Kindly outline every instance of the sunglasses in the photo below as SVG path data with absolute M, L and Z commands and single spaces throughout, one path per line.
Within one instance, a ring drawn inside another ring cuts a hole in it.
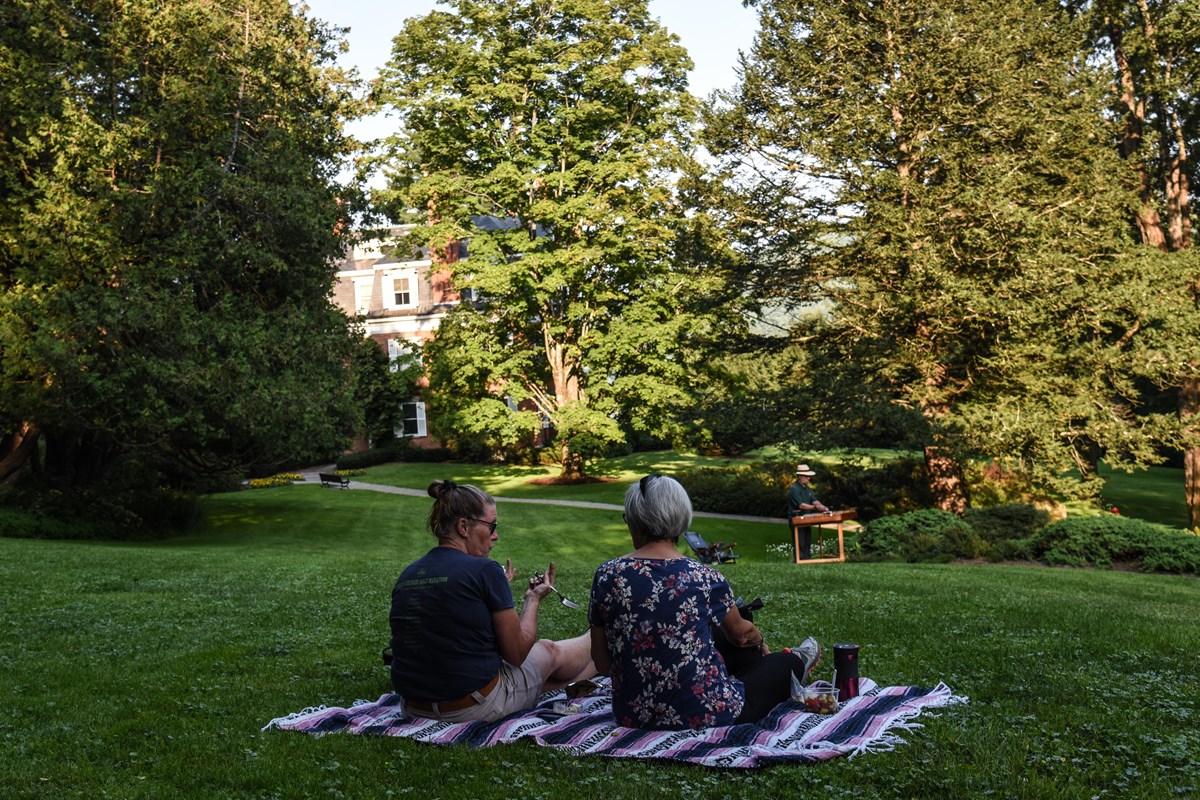
M 490 535 L 495 533 L 497 526 L 497 521 L 490 521 L 474 518 L 464 518 L 470 521 L 477 522 L 489 527 L 489 535 Z
M 657 474 L 650 474 L 639 480 L 639 490 L 643 497 L 645 497 L 648 485 L 655 478 L 662 477 Z

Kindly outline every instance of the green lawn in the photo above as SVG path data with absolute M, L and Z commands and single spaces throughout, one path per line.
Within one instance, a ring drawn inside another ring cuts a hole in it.
M 446 478 L 461 482 L 472 481 L 496 496 L 527 497 L 620 504 L 627 484 L 651 472 L 670 474 L 701 466 L 736 466 L 753 460 L 697 456 L 666 451 L 636 454 L 602 461 L 588 467 L 601 482 L 577 485 L 545 486 L 534 484 L 534 480 L 556 477 L 560 472 L 558 466 L 486 466 L 452 463 L 393 463 L 368 468 L 361 481 L 424 490 L 432 480 Z M 1104 508 L 1117 506 L 1121 514 L 1182 529 L 1187 529 L 1188 519 L 1181 468 L 1151 467 L 1131 473 L 1115 470 L 1102 463 L 1099 470 L 1106 482 L 1103 494 Z M 869 463 L 885 461 L 898 455 L 895 451 L 871 450 L 850 454 L 838 451 L 811 455 L 809 461 L 832 463 L 848 458 Z M 1072 502 L 1067 505 L 1072 515 L 1101 513 L 1096 504 Z M 755 457 L 778 458 L 780 453 L 765 450 L 754 453 Z
M 635 454 L 589 464 L 589 473 L 598 482 L 556 486 L 537 485 L 531 481 L 556 478 L 562 470 L 557 466 L 485 466 L 449 462 L 445 463 L 397 462 L 368 468 L 361 480 L 395 486 L 424 489 L 435 479 L 449 479 L 459 482 L 473 482 L 495 496 L 525 497 L 621 504 L 628 484 L 651 472 L 669 474 L 703 466 L 727 466 L 748 462 L 739 459 L 708 457 L 664 451 Z
M 1186 530 L 1189 523 L 1184 491 L 1183 469 L 1154 466 L 1131 473 L 1112 469 L 1102 463 L 1098 472 L 1106 480 L 1103 495 L 1107 507 L 1116 506 L 1122 515 L 1143 519 Z
M 947 684 L 972 702 L 924 717 L 898 750 L 813 766 L 784 766 L 744 774 L 670 764 L 575 758 L 524 743 L 485 750 L 439 748 L 397 740 L 259 731 L 270 718 L 307 707 L 376 697 L 390 687 L 377 653 L 386 640 L 388 595 L 398 569 L 433 544 L 424 527 L 427 499 L 305 485 L 214 496 L 205 501 L 206 523 L 194 536 L 158 543 L 56 542 L 0 539 L 0 785 L 6 798 L 455 798 L 637 798 L 845 797 L 1163 798 L 1200 796 L 1200 682 L 1195 664 L 1200 647 L 1200 582 L 1190 578 L 1116 572 L 964 565 L 843 564 L 795 566 L 769 546 L 787 538 L 782 526 L 724 521 L 702 530 L 712 538 L 737 539 L 746 558 L 725 569 L 739 594 L 767 601 L 758 619 L 769 640 L 781 647 L 813 633 L 827 644 L 849 640 L 862 644 L 862 674 L 884 684 Z M 522 576 L 555 559 L 564 593 L 583 601 L 595 564 L 628 549 L 620 513 L 503 503 L 497 559 L 511 558 Z M 542 614 L 543 633 L 561 638 L 584 629 L 584 613 L 550 603 Z

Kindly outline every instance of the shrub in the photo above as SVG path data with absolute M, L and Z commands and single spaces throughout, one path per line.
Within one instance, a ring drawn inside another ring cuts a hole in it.
M 815 489 L 822 502 L 834 509 L 857 508 L 859 520 L 870 520 L 897 509 L 912 510 L 928 504 L 928 489 L 920 461 L 904 459 L 873 467 L 843 464 L 830 467 L 819 463 L 813 463 Z M 724 468 L 704 467 L 683 472 L 675 476 L 689 492 L 695 508 L 703 511 L 773 517 L 786 516 L 788 488 L 794 480 L 795 463 L 775 461 Z
M 375 465 L 403 460 L 403 455 L 407 447 L 407 443 L 402 444 L 394 442 L 385 446 L 369 449 L 364 451 L 344 454 L 338 457 L 336 464 L 337 469 L 360 469 Z
M 935 509 L 927 509 L 908 513 L 877 518 L 866 524 L 855 545 L 856 552 L 867 559 L 878 560 L 902 560 L 911 562 L 933 560 L 944 561 L 956 557 L 975 558 L 987 552 L 987 544 L 961 519 L 952 513 Z
M 336 461 L 337 470 L 357 470 L 376 465 L 401 461 L 414 462 L 441 462 L 449 460 L 454 455 L 449 449 L 442 447 L 426 448 L 413 446 L 408 439 L 392 440 L 386 445 L 359 452 L 341 454 Z
M 1041 561 L 1049 565 L 1110 567 L 1116 562 L 1132 564 L 1143 570 L 1200 575 L 1200 536 L 1133 519 L 1112 516 L 1076 517 L 1046 525 L 1049 515 L 1044 511 L 1022 504 L 968 511 L 963 520 L 950 513 L 932 509 L 875 519 L 865 526 L 855 546 L 857 556 L 869 560 L 941 561 L 956 557 L 965 558 L 987 557 L 993 560 L 1014 559 Z
M 13 508 L 0 508 L 0 536 L 18 538 L 59 539 L 82 538 L 95 538 L 88 525 L 81 525 L 50 517 L 44 516 Z
M 1200 575 L 1200 537 L 1193 533 L 1180 533 L 1168 530 L 1164 535 L 1157 539 L 1152 547 L 1143 554 L 1140 565 L 1142 570 L 1151 571 Z
M 504 462 L 510 455 L 499 442 L 489 442 L 487 438 L 465 435 L 448 440 L 449 448 L 435 448 L 428 451 L 430 457 L 424 457 L 421 453 L 421 448 L 410 447 L 411 457 L 406 453 L 403 460 L 422 461 L 444 461 L 452 457 L 462 462 L 484 464 Z M 440 458 L 432 456 L 435 450 L 442 450 L 446 455 Z
M 770 517 L 783 517 L 786 513 L 786 485 L 781 488 L 778 480 L 768 465 L 748 465 L 729 468 L 703 467 L 679 473 L 675 477 L 686 489 L 696 510 L 718 513 L 740 514 Z
M 6 507 L 5 535 L 39 538 L 139 540 L 160 538 L 184 532 L 192 526 L 198 517 L 198 502 L 195 495 L 168 489 L 155 488 L 132 490 L 121 490 L 90 488 L 75 488 L 68 490 L 26 487 L 9 499 L 20 507 Z
M 956 557 L 968 559 L 975 559 L 988 556 L 991 551 L 991 544 L 981 536 L 970 524 L 960 520 L 962 524 L 948 526 L 942 530 L 942 541 L 939 548 L 943 553 L 951 554 Z
M 436 463 L 444 462 L 449 460 L 456 455 L 450 449 L 443 447 L 435 447 L 431 448 L 415 447 L 410 446 L 404 449 L 401 455 L 401 460 L 409 462 Z
M 1028 504 L 1020 503 L 1010 503 L 987 508 L 971 508 L 964 513 L 963 518 L 984 541 L 991 543 L 1007 540 L 1027 538 L 1048 525 L 1051 520 L 1048 512 Z
M 1200 537 L 1139 520 L 1116 516 L 1103 516 L 1070 518 L 1048 525 L 1030 537 L 1013 543 L 1016 552 L 1024 557 L 1056 565 L 1109 567 L 1115 562 L 1130 563 L 1142 569 L 1200 575 Z

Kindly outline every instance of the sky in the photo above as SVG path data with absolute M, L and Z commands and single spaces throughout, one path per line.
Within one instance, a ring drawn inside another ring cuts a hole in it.
M 755 12 L 740 5 L 740 0 L 649 0 L 649 11 L 669 31 L 677 35 L 696 65 L 689 77 L 690 91 L 702 99 L 715 89 L 732 87 L 736 81 L 735 69 L 739 51 L 749 51 L 757 23 Z M 436 7 L 448 9 L 430 0 L 303 0 L 309 7 L 310 15 L 341 27 L 351 28 L 346 38 L 350 49 L 340 60 L 343 65 L 357 67 L 362 78 L 371 80 L 390 56 L 392 38 L 400 31 L 406 19 L 427 14 Z M 386 133 L 386 123 L 381 120 L 367 120 L 356 124 L 350 132 L 365 139 Z

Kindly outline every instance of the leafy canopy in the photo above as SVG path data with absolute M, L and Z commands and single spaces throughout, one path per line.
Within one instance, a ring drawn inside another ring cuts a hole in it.
M 897 0 L 829 4 L 789 0 L 759 2 L 761 26 L 741 82 L 707 118 L 706 142 L 720 158 L 718 203 L 728 226 L 755 260 L 755 290 L 799 304 L 833 298 L 832 323 L 813 331 L 814 407 L 827 430 L 857 419 L 858 408 L 885 404 L 909 414 L 912 443 L 924 448 L 941 506 L 961 509 L 965 491 L 957 463 L 968 454 L 1000 458 L 1049 486 L 1070 466 L 1092 476 L 1096 451 L 1120 463 L 1153 457 L 1146 430 L 1133 413 L 1126 347 L 1137 318 L 1119 289 L 1130 273 L 1129 196 L 1121 179 L 1125 173 L 1102 121 L 1105 83 L 1081 58 L 1082 30 L 1050 3 L 958 1 L 934 5 Z
M 548 421 L 564 446 L 564 471 L 579 471 L 581 453 L 624 439 L 626 429 L 670 433 L 687 399 L 688 377 L 714 332 L 715 311 L 696 312 L 696 300 L 710 301 L 723 290 L 719 280 L 681 263 L 682 240 L 697 241 L 696 224 L 687 220 L 674 185 L 675 176 L 690 166 L 687 133 L 695 109 L 685 87 L 689 58 L 676 39 L 649 16 L 645 0 L 504 0 L 496 2 L 453 0 L 451 9 L 410 20 L 395 40 L 392 58 L 377 84 L 377 100 L 395 110 L 400 128 L 385 145 L 390 184 L 382 199 L 395 218 L 413 208 L 426 217 L 425 234 L 434 246 L 469 236 L 471 257 L 453 265 L 456 282 L 475 291 L 479 301 L 450 313 L 429 349 L 433 417 L 443 434 L 485 437 L 498 446 L 511 445 Z
M 0 11 L 0 182 L 0 420 L 6 428 L 29 422 L 46 438 L 46 477 L 63 483 L 101 481 L 121 460 L 138 459 L 140 482 L 154 483 L 154 476 L 185 483 L 204 473 L 260 468 L 340 447 L 353 421 L 346 368 L 350 345 L 347 320 L 330 303 L 333 259 L 343 250 L 339 228 L 355 197 L 333 180 L 351 146 L 340 126 L 355 111 L 349 78 L 332 67 L 336 42 L 332 31 L 294 12 L 285 0 L 182 0 L 165 4 L 146 0 L 13 0 Z

